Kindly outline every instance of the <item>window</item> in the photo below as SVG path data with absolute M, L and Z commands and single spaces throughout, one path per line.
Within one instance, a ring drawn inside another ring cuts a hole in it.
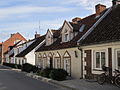
M 104 51 L 98 51 L 100 52 L 95 52 L 95 68 L 100 69 L 102 68 L 102 65 L 105 65 L 105 60 L 106 62 L 105 58 L 106 60 L 105 56 L 106 58 L 105 53 Z
M 119 70 L 120 68 L 120 51 L 117 51 L 117 66 Z
M 49 35 L 46 39 L 46 45 L 51 45 L 52 43 L 52 37 L 50 36 Z
M 61 61 L 59 60 L 62 60 L 58 57 L 57 56 L 54 60 L 55 64 L 55 68 L 60 68 L 61 66 Z
M 66 51 L 63 58 L 64 62 L 64 69 L 69 73 L 67 74 L 71 75 L 71 58 L 70 54 Z
M 65 29 L 64 33 L 67 33 L 67 29 Z
M 83 31 L 85 27 L 84 23 L 80 28 L 79 31 L 82 32 L 83 32 Z
M 71 68 L 70 63 L 70 58 L 64 58 L 64 68 L 70 75 L 70 66 Z
M 68 34 L 65 34 L 65 41 L 68 41 Z
M 42 58 L 41 56 L 38 57 L 37 66 L 42 67 L 43 67 L 43 63 Z

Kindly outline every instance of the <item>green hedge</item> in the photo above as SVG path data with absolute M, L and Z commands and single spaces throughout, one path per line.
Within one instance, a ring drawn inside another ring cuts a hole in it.
M 46 68 L 42 70 L 41 70 L 40 74 L 39 72 L 40 76 L 41 76 L 45 77 L 50 78 L 49 75 L 53 69 L 51 68 Z
M 63 69 L 53 69 L 49 75 L 49 77 L 55 80 L 56 80 L 60 81 L 65 80 L 68 75 L 68 73 Z
M 35 73 L 41 70 L 41 69 L 31 64 L 27 63 L 26 63 L 22 65 L 22 71 L 28 72 L 28 73 L 32 72 Z
M 3 63 L 3 65 L 7 66 L 12 68 L 21 69 L 22 66 L 18 64 L 8 63 Z
M 24 71 L 30 73 L 32 71 L 33 65 L 29 64 L 30 63 L 26 63 L 22 65 L 22 71 Z
M 50 68 L 46 68 L 37 73 L 37 75 L 43 76 L 44 77 L 51 78 L 51 79 L 60 81 L 65 80 L 68 75 L 68 73 L 63 69 L 56 69 Z

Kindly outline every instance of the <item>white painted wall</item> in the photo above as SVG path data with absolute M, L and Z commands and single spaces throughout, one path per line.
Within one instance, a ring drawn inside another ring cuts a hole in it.
M 61 64 L 62 66 L 60 67 L 64 69 L 64 62 L 63 57 L 66 51 L 68 51 L 71 57 L 71 76 L 74 78 L 78 78 L 79 80 L 82 76 L 81 73 L 82 75 L 81 70 L 81 52 L 82 51 L 78 50 L 78 48 L 70 48 L 68 49 L 55 50 L 51 51 L 40 52 L 36 52 L 38 58 L 39 53 L 40 54 L 41 54 L 43 58 L 44 52 L 47 56 L 47 63 L 49 59 L 49 57 L 48 57 L 51 52 L 53 55 L 53 66 L 54 64 L 54 57 L 57 53 L 58 52 L 60 54 L 61 58 Z M 76 51 L 78 56 L 79 57 L 75 57 L 75 52 L 73 51 Z
M 32 51 L 28 53 L 25 57 L 27 59 L 27 63 L 29 63 L 33 65 L 35 65 L 35 49 L 32 50 Z
M 92 73 L 95 74 L 100 74 L 104 72 L 102 71 L 100 71 L 94 70 L 94 51 L 97 50 L 105 50 L 106 54 L 106 66 L 108 66 L 108 48 L 112 48 L 112 71 L 114 71 L 114 69 L 118 69 L 117 64 L 116 51 L 116 50 L 120 50 L 120 42 L 114 42 L 112 43 L 108 43 L 104 44 L 92 45 L 80 47 L 84 50 L 82 51 L 87 50 L 92 50 Z M 83 68 L 84 74 L 86 74 L 86 72 L 84 68 L 85 65 L 86 67 L 86 63 L 83 57 L 83 60 L 84 61 L 83 64 L 84 65 Z M 83 56 L 84 58 L 86 55 L 86 53 L 83 52 Z

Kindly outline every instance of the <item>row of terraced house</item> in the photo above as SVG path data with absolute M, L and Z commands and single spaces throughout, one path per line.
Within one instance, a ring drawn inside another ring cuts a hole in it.
M 22 40 L 17 41 L 14 45 L 10 46 L 8 50 L 4 53 L 4 58 L 5 56 L 4 62 L 11 63 L 21 64 L 25 63 L 29 63 L 37 66 L 43 68 L 49 67 L 54 68 L 60 68 L 64 69 L 68 72 L 71 77 L 76 78 L 93 78 L 97 75 L 102 73 L 102 65 L 105 65 L 112 68 L 110 74 L 114 75 L 113 74 L 114 69 L 120 69 L 120 0 L 113 0 L 113 6 L 106 8 L 106 6 L 101 4 L 96 5 L 95 8 L 96 11 L 95 14 L 90 15 L 84 18 L 79 18 L 77 17 L 72 19 L 72 21 L 67 21 L 65 20 L 62 26 L 57 30 L 52 29 L 48 29 L 46 34 L 42 36 L 36 33 L 34 39 L 29 41 L 25 42 Z

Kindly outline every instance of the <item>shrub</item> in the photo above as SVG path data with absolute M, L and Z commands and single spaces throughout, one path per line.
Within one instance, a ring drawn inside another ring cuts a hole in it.
M 33 67 L 34 66 L 28 63 L 26 63 L 22 65 L 22 71 L 24 71 L 30 73 L 32 71 Z
M 53 69 L 49 75 L 49 77 L 55 80 L 56 80 L 60 81 L 65 80 L 68 75 L 68 73 L 63 69 L 54 69 L 54 71 Z
M 15 64 L 17 65 L 15 66 L 19 69 L 23 68 L 22 67 L 22 65 Z
M 42 69 L 35 66 L 33 66 L 32 69 L 33 73 L 36 73 Z
M 54 69 L 50 68 L 46 68 L 42 70 L 41 71 L 39 74 L 44 77 L 51 78 L 49 76 L 50 72 Z
M 9 63 L 3 63 L 3 65 L 13 68 L 16 68 L 21 69 L 21 65 L 17 64 Z

